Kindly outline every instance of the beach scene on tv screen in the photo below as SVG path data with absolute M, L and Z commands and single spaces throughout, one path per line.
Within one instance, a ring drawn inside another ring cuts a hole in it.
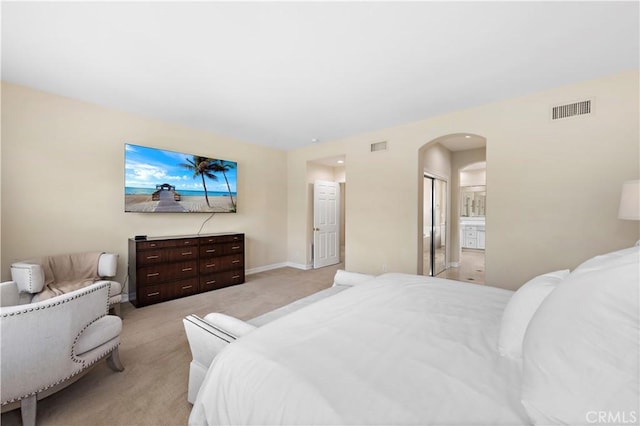
M 230 161 L 136 145 L 126 143 L 125 148 L 125 212 L 149 212 L 186 213 L 195 212 L 224 213 L 237 212 L 237 194 L 236 190 L 237 178 L 237 162 Z

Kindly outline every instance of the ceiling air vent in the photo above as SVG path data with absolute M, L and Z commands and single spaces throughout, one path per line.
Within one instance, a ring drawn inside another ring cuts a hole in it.
M 384 151 L 388 150 L 387 149 L 387 142 L 385 141 L 381 141 L 383 142 L 372 143 L 371 146 L 371 152 Z
M 583 100 L 585 101 L 576 102 L 568 104 L 556 106 L 552 108 L 551 115 L 551 119 L 555 120 L 577 116 L 588 114 L 591 114 L 592 110 L 592 100 Z

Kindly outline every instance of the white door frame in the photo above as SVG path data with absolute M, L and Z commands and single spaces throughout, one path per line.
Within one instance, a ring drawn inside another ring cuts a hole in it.
M 313 269 L 336 264 L 340 262 L 340 184 L 335 182 L 316 180 L 313 185 L 314 191 L 313 204 L 314 220 L 313 227 L 314 235 L 313 239 L 314 243 L 313 248 Z

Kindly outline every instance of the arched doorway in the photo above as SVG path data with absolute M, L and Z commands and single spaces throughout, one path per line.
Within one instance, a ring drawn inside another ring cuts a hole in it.
M 461 197 L 460 170 L 471 164 L 486 160 L 486 138 L 479 135 L 463 133 L 453 133 L 436 138 L 426 143 L 419 150 L 419 167 L 418 238 L 418 273 L 424 275 L 445 276 L 460 267 L 462 246 L 461 221 Z M 434 212 L 435 207 L 427 187 L 430 181 L 425 176 L 437 178 L 448 183 L 444 192 L 445 200 L 440 203 L 445 215 L 438 224 L 428 223 Z M 438 256 L 443 257 L 444 261 L 444 272 L 430 266 Z M 439 237 L 446 242 L 442 249 L 435 241 L 434 225 L 440 233 Z M 464 276 L 459 278 L 464 281 Z

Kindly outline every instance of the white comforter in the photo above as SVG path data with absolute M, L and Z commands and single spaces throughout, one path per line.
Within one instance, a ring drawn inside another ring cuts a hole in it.
M 530 423 L 520 402 L 520 365 L 497 355 L 497 343 L 502 312 L 512 293 L 506 290 L 428 277 L 394 273 L 383 275 L 265 325 L 228 346 L 214 361 L 200 390 L 189 420 L 190 425 L 286 424 L 309 425 L 381 424 L 408 425 L 483 425 L 492 424 L 513 425 Z

